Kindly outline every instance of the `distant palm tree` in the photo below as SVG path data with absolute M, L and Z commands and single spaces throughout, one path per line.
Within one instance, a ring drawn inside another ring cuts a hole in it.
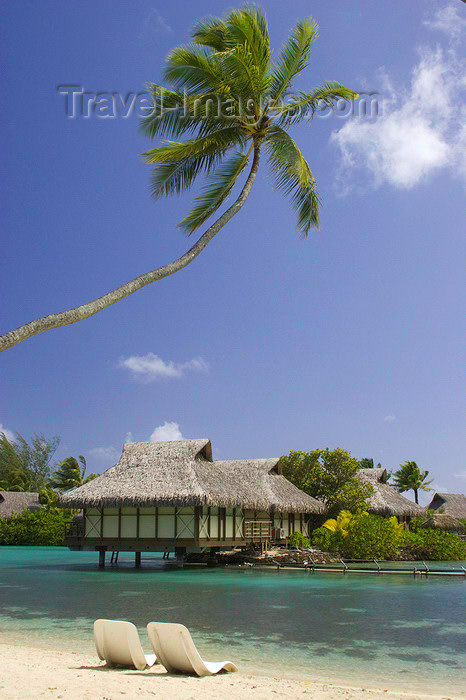
M 42 331 L 82 320 L 117 302 L 146 285 L 179 271 L 193 261 L 216 234 L 243 206 L 249 194 L 258 170 L 262 149 L 266 151 L 271 172 L 277 187 L 290 197 L 298 216 L 298 229 L 306 236 L 312 226 L 319 227 L 319 200 L 313 175 L 299 147 L 287 132 L 289 127 L 312 117 L 319 107 L 333 105 L 336 100 L 352 100 L 358 95 L 337 82 L 328 82 L 307 92 L 293 92 L 292 82 L 308 64 L 311 47 L 317 36 L 317 25 L 309 19 L 299 21 L 282 48 L 276 61 L 272 60 L 266 16 L 257 6 L 247 6 L 243 9 L 230 11 L 225 19 L 213 17 L 198 22 L 192 32 L 192 44 L 176 48 L 167 56 L 165 78 L 170 88 L 151 83 L 149 87 L 154 99 L 154 110 L 142 121 L 142 129 L 151 139 L 160 136 L 173 139 L 144 153 L 147 161 L 155 166 L 152 181 L 152 194 L 157 198 L 188 190 L 200 173 L 207 175 L 207 183 L 191 211 L 181 222 L 182 227 L 190 234 L 219 210 L 250 163 L 250 170 L 239 195 L 231 206 L 213 223 L 188 252 L 173 262 L 142 275 L 101 297 L 79 307 L 34 321 L 0 337 L 0 352 Z M 182 142 L 177 139 L 184 135 L 191 137 Z
M 86 466 L 86 460 L 81 454 L 77 460 L 73 457 L 69 457 L 65 459 L 58 465 L 58 469 L 53 473 L 49 482 L 51 486 L 61 492 L 80 486 L 95 478 L 97 476 L 94 472 L 85 478 Z
M 404 464 L 400 465 L 401 468 L 393 474 L 395 488 L 400 492 L 410 490 L 414 490 L 415 503 L 418 504 L 418 490 L 431 491 L 432 489 L 428 488 L 428 484 L 432 483 L 433 479 L 426 481 L 429 471 L 425 470 L 421 471 L 415 461 L 406 461 Z

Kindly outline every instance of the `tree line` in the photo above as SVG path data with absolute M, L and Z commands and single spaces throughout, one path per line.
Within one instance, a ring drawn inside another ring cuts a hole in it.
M 21 491 L 38 492 L 42 503 L 49 507 L 55 506 L 58 494 L 86 483 L 97 476 L 93 473 L 86 476 L 86 459 L 81 455 L 77 458 L 70 456 L 59 462 L 53 464 L 53 457 L 60 442 L 58 435 L 48 439 L 41 434 L 34 434 L 28 443 L 18 432 L 12 441 L 0 432 L 0 489 L 7 491 Z M 374 468 L 373 458 L 356 459 L 347 451 L 341 448 L 330 449 L 326 448 L 308 452 L 292 451 L 281 459 L 285 477 L 306 493 L 326 503 L 331 516 L 345 509 L 354 512 L 366 509 L 373 490 L 372 485 L 363 483 L 356 477 L 360 468 Z M 419 489 L 429 491 L 432 480 L 427 481 L 428 471 L 420 469 L 414 461 L 406 461 L 391 475 L 394 488 L 401 492 L 413 489 L 416 503 Z
M 326 503 L 330 516 L 338 515 L 342 510 L 354 513 L 365 510 L 369 507 L 369 501 L 374 489 L 370 484 L 362 483 L 357 474 L 360 468 L 374 468 L 373 458 L 356 459 L 347 451 L 341 448 L 331 450 L 327 448 L 314 450 L 309 452 L 293 451 L 281 458 L 284 476 L 299 488 L 311 496 Z M 419 490 L 431 491 L 428 485 L 434 480 L 426 481 L 429 471 L 420 469 L 415 461 L 407 461 L 400 465 L 399 470 L 388 474 L 393 481 L 392 486 L 399 492 L 413 490 L 416 504 Z M 377 468 L 382 467 L 379 462 Z
M 53 462 L 53 458 L 61 439 L 57 436 L 47 439 L 41 434 L 33 434 L 29 442 L 19 433 L 15 433 L 15 439 L 8 439 L 4 433 L 0 433 L 0 489 L 6 491 L 35 492 L 39 493 L 39 501 L 49 509 L 55 508 L 59 494 L 72 488 L 80 486 L 98 476 L 94 473 L 86 475 L 86 459 L 81 455 L 77 458 L 70 456 L 59 462 Z

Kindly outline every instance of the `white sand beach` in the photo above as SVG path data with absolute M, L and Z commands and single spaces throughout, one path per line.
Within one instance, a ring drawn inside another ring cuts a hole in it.
M 369 689 L 337 685 L 309 680 L 291 680 L 278 677 L 253 676 L 239 672 L 203 678 L 170 675 L 159 665 L 145 671 L 122 669 L 110 669 L 94 655 L 0 643 L 0 696 L 5 700 L 47 698 L 62 698 L 112 700 L 116 698 L 153 698 L 187 700 L 228 698 L 234 699 L 309 698 L 317 700 L 356 700 L 362 698 L 366 700 L 379 700 L 383 698 L 394 700 L 421 700 L 430 698 L 457 699 L 466 697 L 464 693 L 445 695 L 395 691 L 387 687 L 377 688 L 376 679 L 373 688 Z

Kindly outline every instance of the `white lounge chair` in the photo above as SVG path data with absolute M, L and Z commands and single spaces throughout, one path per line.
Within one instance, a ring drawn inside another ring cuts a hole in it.
M 223 670 L 231 672 L 239 670 L 231 661 L 211 662 L 203 661 L 195 646 L 188 629 L 183 624 L 171 623 L 150 622 L 147 626 L 148 633 L 151 644 L 159 662 L 166 668 L 169 673 L 175 673 L 196 674 L 201 677 L 215 674 Z
M 137 628 L 131 622 L 102 619 L 99 619 L 94 622 L 94 639 L 97 653 L 100 659 L 105 661 L 109 667 L 122 666 L 134 667 L 139 670 L 143 670 L 147 667 L 153 666 L 157 659 L 155 654 L 145 655 L 140 642 Z

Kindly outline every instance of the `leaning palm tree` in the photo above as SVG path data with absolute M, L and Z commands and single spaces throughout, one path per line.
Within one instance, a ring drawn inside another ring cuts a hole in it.
M 188 235 L 195 231 L 217 212 L 243 176 L 245 180 L 237 198 L 209 227 L 189 251 L 173 262 L 142 275 L 101 297 L 84 305 L 34 321 L 0 337 L 0 352 L 37 333 L 82 320 L 117 302 L 141 288 L 176 272 L 192 262 L 219 231 L 243 206 L 249 194 L 258 170 L 262 152 L 265 151 L 276 186 L 291 199 L 291 203 L 297 211 L 298 229 L 306 236 L 311 227 L 319 228 L 319 201 L 315 181 L 310 168 L 300 149 L 287 131 L 289 127 L 311 118 L 319 108 L 333 105 L 338 100 L 352 100 L 358 95 L 336 82 L 328 82 L 309 91 L 293 92 L 293 81 L 308 64 L 312 45 L 317 36 L 317 25 L 310 19 L 299 21 L 283 46 L 276 61 L 272 61 L 266 15 L 254 5 L 229 12 L 225 18 L 211 17 L 196 24 L 192 32 L 192 44 L 175 48 L 167 57 L 164 76 L 167 86 L 150 83 L 149 89 L 153 97 L 153 111 L 142 120 L 142 131 L 151 138 L 161 137 L 168 140 L 145 153 L 146 161 L 153 165 L 152 194 L 157 198 L 189 190 L 200 173 L 206 176 L 206 185 L 181 223 Z
M 400 465 L 400 469 L 393 474 L 394 481 L 394 485 L 397 491 L 402 492 L 409 490 L 414 490 L 415 503 L 418 504 L 418 490 L 431 491 L 432 489 L 428 487 L 428 484 L 432 483 L 433 479 L 426 481 L 429 471 L 425 470 L 421 471 L 415 461 L 406 461 L 404 464 Z
M 95 473 L 85 476 L 86 470 L 86 459 L 81 455 L 77 459 L 71 456 L 65 459 L 58 465 L 58 469 L 52 473 L 49 483 L 50 486 L 56 489 L 61 493 L 70 489 L 78 487 L 97 477 Z

